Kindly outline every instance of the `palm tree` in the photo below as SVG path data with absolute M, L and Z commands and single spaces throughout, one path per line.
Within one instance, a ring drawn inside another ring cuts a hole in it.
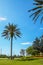
M 34 24 L 39 17 L 40 17 L 41 21 L 39 22 L 42 23 L 43 21 L 43 0 L 34 0 L 35 3 L 32 4 L 35 5 L 35 8 L 34 8 L 30 10 L 27 11 L 30 12 L 34 12 L 29 16 L 32 17 L 33 17 L 34 22 Z
M 11 42 L 11 60 L 12 58 L 12 50 L 13 38 L 17 39 L 15 38 L 19 37 L 22 38 L 20 37 L 21 35 L 20 29 L 16 26 L 18 25 L 14 25 L 9 23 L 6 27 L 5 25 L 5 30 L 3 31 L 2 36 L 6 38 L 4 39 L 9 39 Z

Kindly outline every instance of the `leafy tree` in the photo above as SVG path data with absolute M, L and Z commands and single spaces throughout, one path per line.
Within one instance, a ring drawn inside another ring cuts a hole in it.
M 20 29 L 16 26 L 18 25 L 14 25 L 9 23 L 10 24 L 6 25 L 4 30 L 2 34 L 3 37 L 5 37 L 5 39 L 9 39 L 11 42 L 11 60 L 12 58 L 12 50 L 13 38 L 15 38 L 16 40 L 16 38 L 21 36 L 21 34 Z
M 40 39 L 40 50 L 43 54 L 43 34 Z
M 27 48 L 26 51 L 27 55 L 32 54 L 33 48 L 32 46 L 31 46 Z
M 25 56 L 25 50 L 23 49 L 20 50 L 20 55 L 23 56 Z
M 34 0 L 33 6 L 34 4 L 35 6 L 36 7 L 30 10 L 28 10 L 28 12 L 32 12 L 32 14 L 30 16 L 31 18 L 32 16 L 35 23 L 36 21 L 40 16 L 41 20 L 40 23 L 42 23 L 43 19 L 43 0 Z
M 27 55 L 31 54 L 32 55 L 38 55 L 39 53 L 40 52 L 32 47 L 34 46 L 31 46 L 26 49 Z
M 33 43 L 33 48 L 39 51 L 39 52 L 43 53 L 43 35 L 38 39 L 37 37 Z
M 33 42 L 33 48 L 39 51 L 40 51 L 40 41 L 36 36 L 36 38 Z
M 43 34 L 40 38 L 36 37 L 36 38 L 33 42 L 32 46 L 31 46 L 26 49 L 27 55 L 31 54 L 32 55 L 39 55 L 41 53 L 42 56 L 43 54 Z

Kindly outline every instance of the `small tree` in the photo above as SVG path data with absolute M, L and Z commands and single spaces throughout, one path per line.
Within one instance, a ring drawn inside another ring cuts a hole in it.
M 25 50 L 23 49 L 20 50 L 20 55 L 23 56 L 25 56 Z

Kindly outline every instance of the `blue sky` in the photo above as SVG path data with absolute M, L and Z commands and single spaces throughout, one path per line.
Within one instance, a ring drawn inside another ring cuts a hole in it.
M 1 48 L 2 50 L 2 54 L 5 54 L 10 55 L 10 40 L 7 40 L 2 37 L 1 34 L 3 31 L 6 24 L 7 26 L 9 22 L 12 23 L 17 24 L 20 29 L 20 30 L 22 33 L 22 34 L 21 38 L 17 38 L 17 40 L 14 39 L 13 42 L 13 54 L 14 54 L 18 55 L 20 51 L 20 49 L 25 49 L 31 45 L 32 45 L 32 40 L 33 42 L 36 37 L 40 37 L 43 33 L 43 22 L 41 25 L 40 22 L 40 18 L 38 19 L 36 24 L 33 23 L 32 18 L 29 18 L 30 13 L 28 13 L 28 10 L 32 8 L 33 6 L 34 8 L 33 4 L 33 0 L 0 0 L 0 54 L 1 52 Z

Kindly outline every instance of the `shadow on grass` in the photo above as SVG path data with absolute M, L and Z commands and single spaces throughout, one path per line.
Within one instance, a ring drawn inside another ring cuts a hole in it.
M 19 61 L 29 61 L 38 60 L 40 58 L 22 58 L 24 57 L 17 59 L 14 60 Z

